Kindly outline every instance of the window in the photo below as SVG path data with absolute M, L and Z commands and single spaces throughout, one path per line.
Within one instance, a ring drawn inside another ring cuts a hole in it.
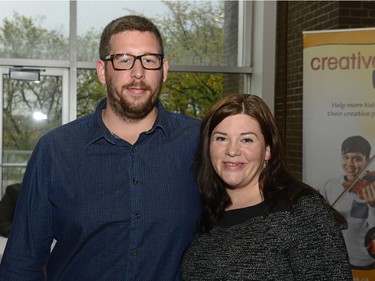
M 27 2 L 21 1 L 1 1 L 0 17 L 2 28 L 0 39 L 0 58 L 7 58 L 38 59 L 47 60 L 69 60 L 69 1 L 31 1 Z

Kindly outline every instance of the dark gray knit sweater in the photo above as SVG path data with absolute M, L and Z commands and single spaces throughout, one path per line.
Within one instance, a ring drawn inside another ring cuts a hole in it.
M 315 194 L 311 194 L 301 197 L 293 210 L 285 204 L 281 204 L 278 209 L 264 217 L 265 203 L 243 209 L 226 212 L 220 227 L 216 227 L 208 234 L 204 234 L 196 238 L 184 256 L 181 268 L 183 280 L 193 280 L 197 281 L 212 280 L 239 280 L 312 281 L 352 281 L 352 276 L 345 244 L 340 228 L 326 202 Z M 231 221 L 237 221 L 236 225 L 231 225 Z M 245 222 L 238 221 L 245 217 Z

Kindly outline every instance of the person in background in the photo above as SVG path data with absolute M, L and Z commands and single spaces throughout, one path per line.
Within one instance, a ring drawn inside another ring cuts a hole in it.
M 348 228 L 342 231 L 343 233 L 348 251 L 351 264 L 353 269 L 359 269 L 363 270 L 375 268 L 375 257 L 369 252 L 365 242 L 366 236 L 375 226 L 375 184 L 370 182 L 359 185 L 363 188 L 353 188 L 342 196 L 340 196 L 359 172 L 364 169 L 368 162 L 370 156 L 371 148 L 370 143 L 362 136 L 357 135 L 348 137 L 342 142 L 341 149 L 341 166 L 344 174 L 336 178 L 328 180 L 319 190 L 329 203 L 345 217 L 348 223 Z M 336 200 L 340 197 L 342 199 Z
M 14 281 L 49 280 L 73 281 L 144 280 L 162 281 L 180 280 L 179 266 L 183 253 L 193 239 L 200 208 L 200 197 L 192 165 L 199 138 L 199 120 L 167 111 L 158 99 L 163 83 L 166 79 L 169 65 L 164 56 L 162 39 L 158 29 L 151 21 L 144 17 L 129 15 L 114 20 L 106 26 L 101 36 L 99 50 L 100 58 L 96 64 L 98 79 L 107 87 L 107 96 L 98 105 L 94 113 L 52 130 L 40 138 L 28 163 L 14 218 L 13 227 L 8 240 L 0 267 L 0 280 Z M 55 238 L 56 242 L 51 252 L 51 243 Z
M 259 96 L 236 94 L 224 97 L 207 114 L 203 120 L 201 128 L 201 139 L 196 159 L 197 178 L 203 202 L 197 235 L 183 257 L 181 268 L 183 280 L 232 280 L 241 280 L 316 281 L 329 280 L 352 281 L 352 276 L 341 228 L 346 226 L 345 219 L 327 204 L 323 197 L 313 188 L 293 178 L 285 165 L 281 139 L 271 112 L 263 100 Z
M 1 199 L 0 204 L 0 235 L 4 237 L 8 237 L 10 230 L 11 230 L 14 213 L 21 185 L 21 184 L 17 183 L 6 186 L 6 190 L 5 193 Z

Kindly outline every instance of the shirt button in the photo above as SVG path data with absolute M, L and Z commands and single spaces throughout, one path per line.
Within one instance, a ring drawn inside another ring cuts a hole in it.
M 133 178 L 133 184 L 138 184 L 139 182 L 139 180 L 135 178 Z
M 131 256 L 134 256 L 132 257 L 137 256 L 137 251 L 136 250 L 132 250 L 131 252 Z
M 140 214 L 139 213 L 135 213 L 134 216 L 137 220 L 138 219 L 140 218 Z

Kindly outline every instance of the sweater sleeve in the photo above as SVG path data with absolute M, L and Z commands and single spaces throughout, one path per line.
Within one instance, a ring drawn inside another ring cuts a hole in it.
M 294 209 L 290 235 L 293 237 L 293 245 L 290 249 L 289 257 L 295 280 L 313 281 L 317 280 L 324 281 L 322 280 L 352 281 L 352 276 L 349 260 L 345 244 L 339 224 L 336 221 L 331 210 L 326 202 L 316 194 L 301 197 Z

